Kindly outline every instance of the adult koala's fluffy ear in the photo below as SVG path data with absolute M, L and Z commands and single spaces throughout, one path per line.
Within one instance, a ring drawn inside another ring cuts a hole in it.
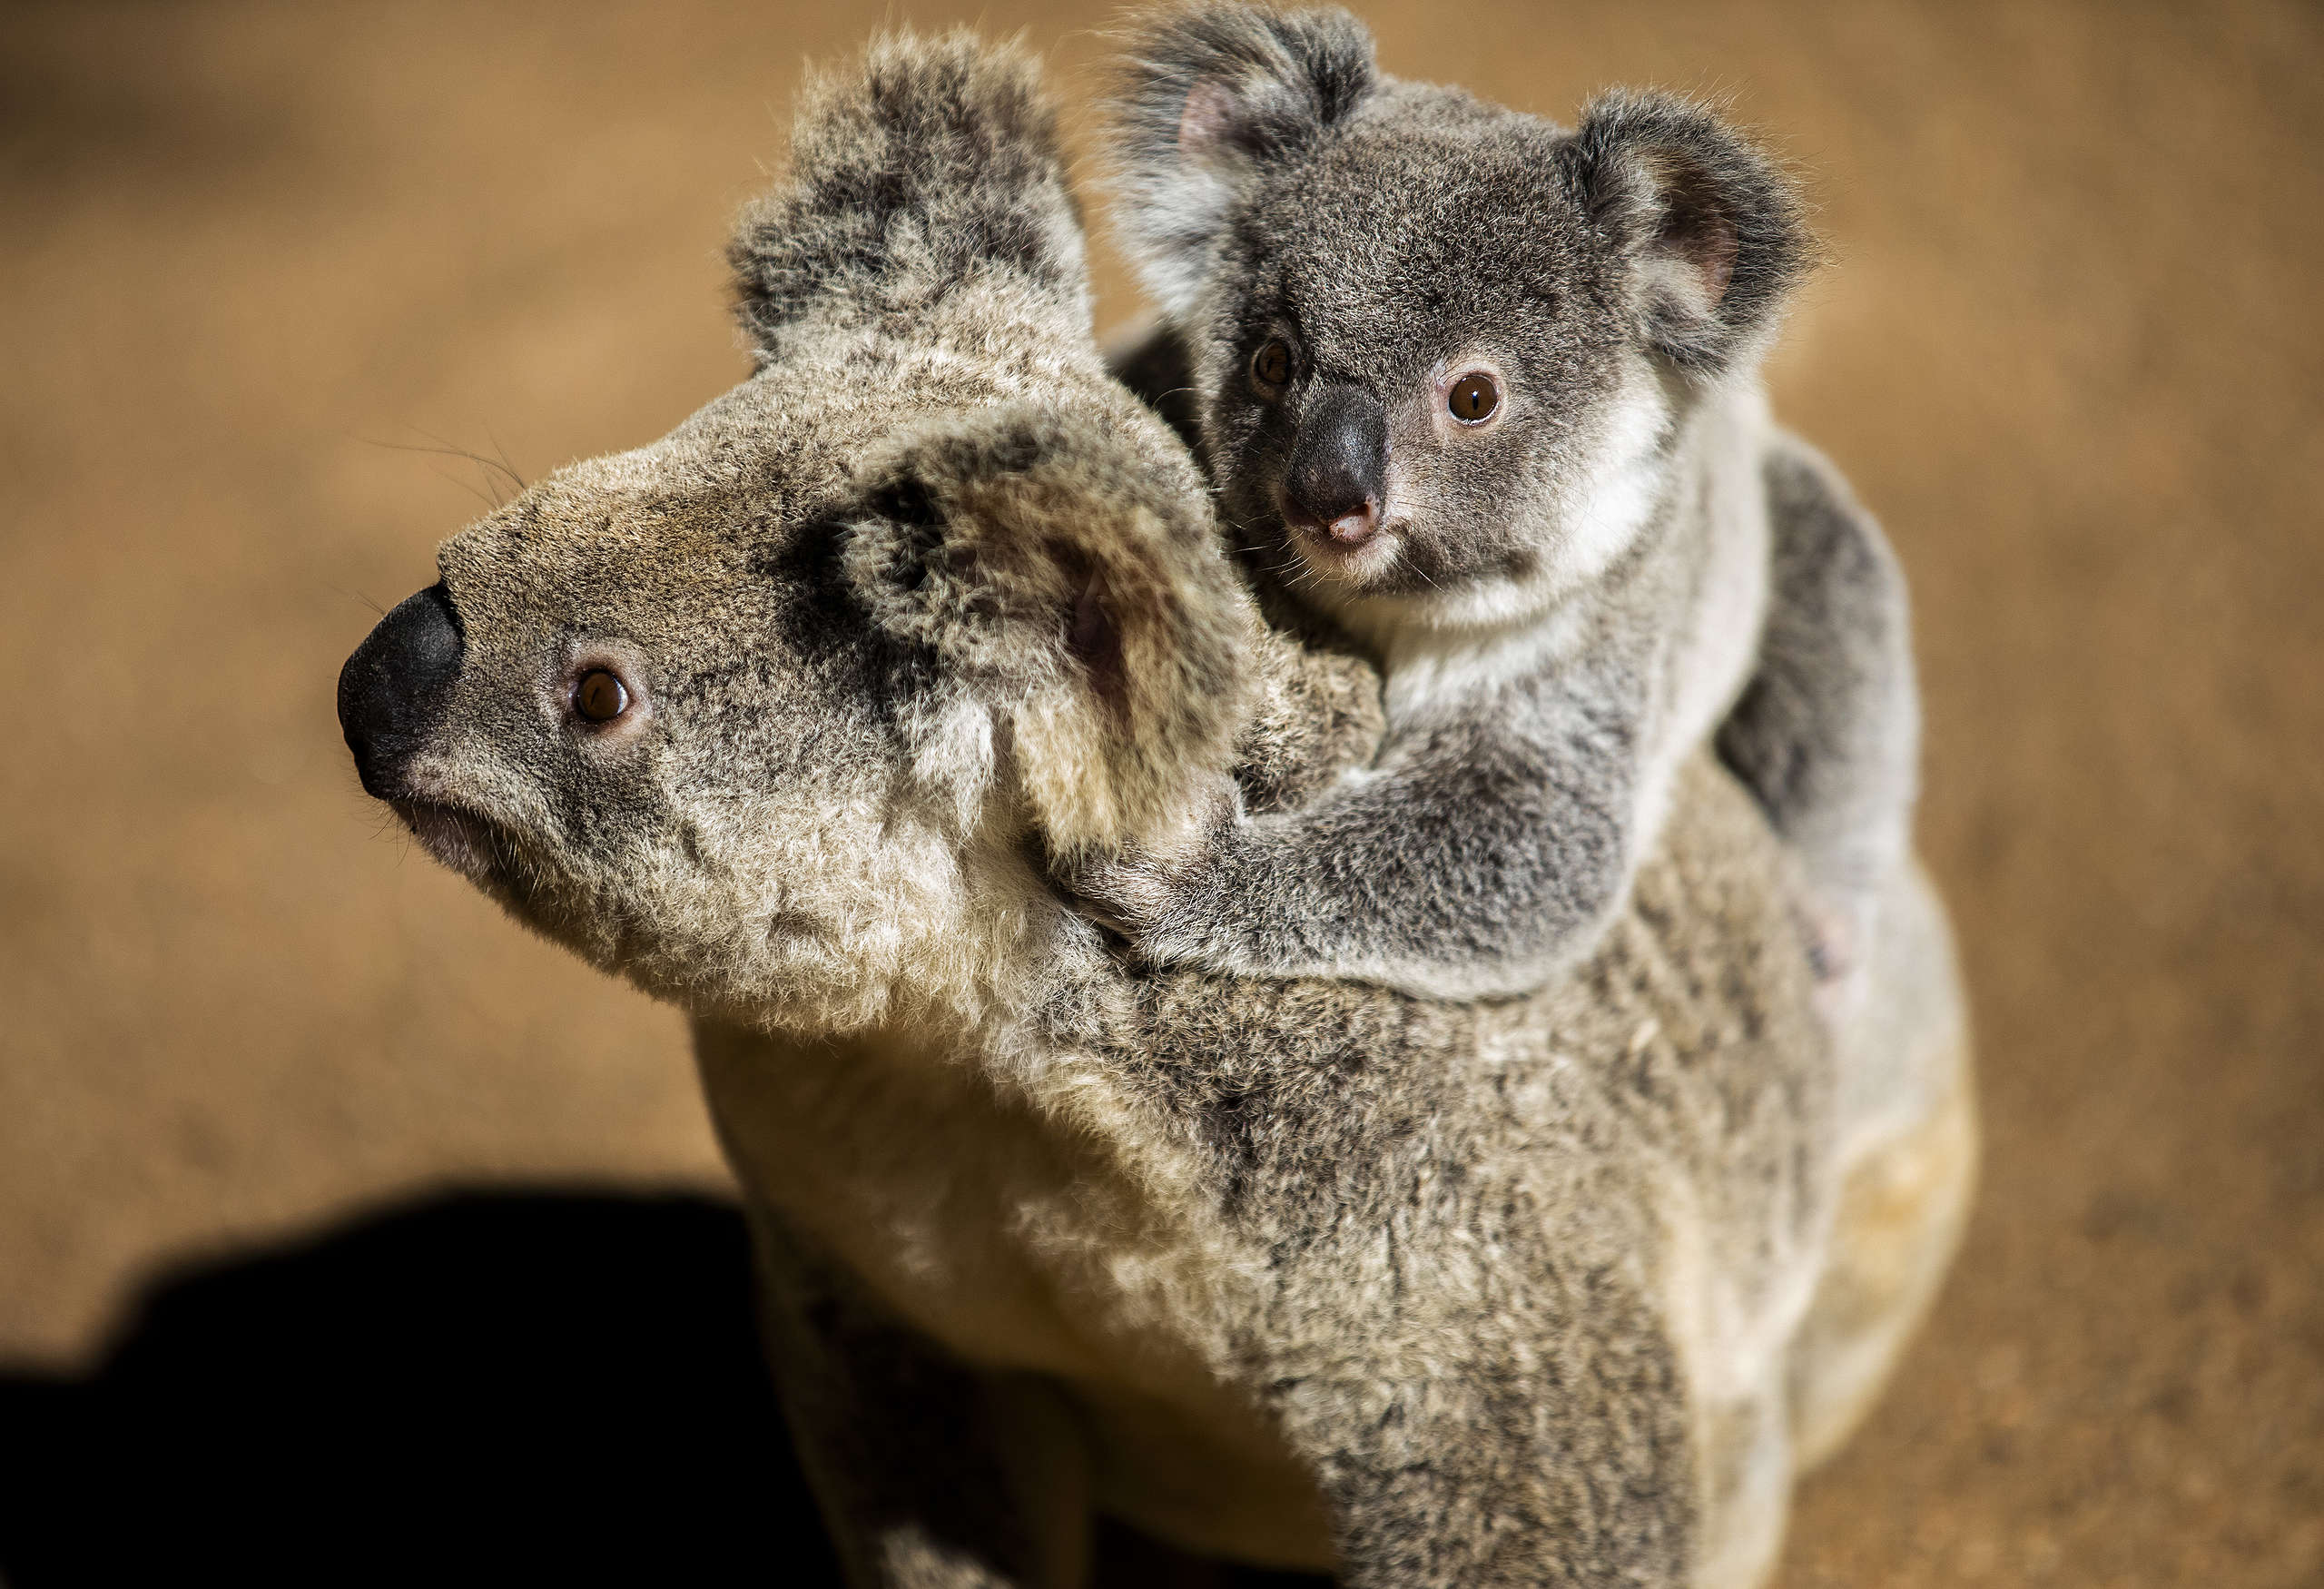
M 1685 370 L 1713 374 L 1776 319 L 1789 291 L 1813 264 L 1813 250 L 1793 188 L 1774 163 L 1705 108 L 1670 94 L 1620 92 L 1594 101 L 1561 155 L 1564 177 L 1581 209 L 1634 261 L 1632 300 L 1648 343 Z
M 846 578 L 881 630 L 926 664 L 906 726 L 921 775 L 952 789 L 969 816 L 995 773 L 1012 776 L 1029 818 L 1054 855 L 1134 847 L 1167 854 L 1203 815 L 1200 796 L 1232 763 L 1231 745 L 1244 720 L 1256 617 L 1194 492 L 1140 466 L 1099 423 L 1020 403 L 931 424 L 869 463 L 867 494 L 841 551 Z
M 763 360 L 778 356 L 787 328 L 810 316 L 860 321 L 924 313 L 945 297 L 984 285 L 1029 291 L 1087 328 L 1089 308 L 1083 233 L 1034 60 L 960 29 L 932 39 L 901 33 L 875 41 L 855 65 L 816 76 L 802 90 L 787 177 L 743 215 L 729 249 L 743 323 Z
M 1200 288 L 1210 247 L 1250 183 L 1269 163 L 1291 156 L 1347 116 L 1377 85 L 1373 38 L 1353 16 L 1338 9 L 1278 11 L 1245 5 L 1210 5 L 1164 12 L 1133 27 L 1118 100 L 1113 149 L 1122 213 L 1146 286 L 1168 315 L 1184 314 Z

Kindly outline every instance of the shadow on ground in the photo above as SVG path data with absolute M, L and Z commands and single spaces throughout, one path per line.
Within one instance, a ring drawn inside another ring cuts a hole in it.
M 302 1241 L 178 1269 L 155 1282 L 111 1353 L 87 1379 L 0 1373 L 0 1575 L 13 1588 L 199 1579 L 237 1583 L 599 1579 L 635 1574 L 640 1583 L 834 1584 L 840 1581 L 757 1350 L 744 1228 L 735 1209 L 704 1198 L 471 1190 L 377 1213 Z M 1294 1584 L 1320 1581 L 1217 1575 L 1126 1535 L 1108 1535 L 1098 1581 L 1108 1584 Z

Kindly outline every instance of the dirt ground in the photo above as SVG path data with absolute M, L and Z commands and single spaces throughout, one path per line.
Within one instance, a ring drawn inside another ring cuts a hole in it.
M 721 296 L 724 229 L 779 150 L 799 60 L 851 47 L 871 18 L 835 5 L 462 6 L 12 5 L 0 19 L 0 1357 L 65 1369 L 93 1359 L 151 1274 L 298 1238 L 455 1186 L 715 1192 L 724 1185 L 675 1016 L 525 936 L 398 836 L 358 790 L 332 716 L 336 669 L 383 607 L 431 580 L 430 548 L 496 488 L 462 448 L 525 472 L 654 437 L 743 370 Z M 2324 1583 L 2324 15 L 2311 5 L 1370 5 L 1387 67 L 1564 117 L 1605 83 L 1653 82 L 1720 95 L 1807 173 L 1831 252 L 1773 372 L 1778 408 L 1838 460 L 1888 524 L 1915 584 L 1929 726 L 1924 846 L 1955 910 L 1980 1031 L 1989 1169 L 1955 1278 L 1874 1423 L 1799 1498 L 1786 1584 L 2294 1585 Z M 1050 49 L 1086 105 L 1103 15 L 994 0 L 977 17 Z M 1135 312 L 1124 275 L 1107 262 L 1103 321 Z

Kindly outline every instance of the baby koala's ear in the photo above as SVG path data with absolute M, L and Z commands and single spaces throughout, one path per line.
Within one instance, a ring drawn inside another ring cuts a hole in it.
M 1195 480 L 1166 481 L 1098 423 L 1020 404 L 928 425 L 868 464 L 865 497 L 842 552 L 846 578 L 881 630 L 928 660 L 930 687 L 904 713 L 917 764 L 961 790 L 963 766 L 984 757 L 1012 780 L 1049 851 L 1060 857 L 1131 847 L 1167 854 L 1187 840 L 1205 812 L 1201 797 L 1227 771 L 1245 716 L 1256 612 L 1223 552 Z
M 1773 323 L 1791 289 L 1814 264 L 1814 252 L 1796 192 L 1775 163 L 1704 107 L 1669 94 L 1618 93 L 1595 101 L 1561 153 L 1565 181 L 1586 212 L 1631 261 L 1631 299 L 1648 344 L 1684 370 L 1714 374 Z
M 1133 26 L 1116 101 L 1112 151 L 1123 222 L 1145 284 L 1168 315 L 1183 315 L 1200 291 L 1210 246 L 1255 179 L 1270 165 L 1287 160 L 1348 115 L 1377 85 L 1373 39 L 1354 17 L 1338 9 L 1278 11 L 1256 5 L 1209 4 L 1161 12 Z

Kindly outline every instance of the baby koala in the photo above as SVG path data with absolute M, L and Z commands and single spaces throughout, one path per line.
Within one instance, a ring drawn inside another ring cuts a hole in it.
M 1389 734 L 1377 759 L 1298 810 L 1249 817 L 1228 797 L 1196 853 L 1084 864 L 1072 885 L 1150 958 L 1250 974 L 1353 977 L 1428 996 L 1469 997 L 1521 991 L 1584 952 L 1620 900 L 1684 756 L 1718 731 L 1722 753 L 1806 858 L 1821 957 L 1836 975 L 1867 929 L 1868 900 L 1905 852 L 1917 735 L 1902 587 L 1886 547 L 1827 464 L 1773 426 L 1757 372 L 1789 291 L 1812 263 L 1797 197 L 1776 166 L 1703 108 L 1659 94 L 1602 97 L 1575 130 L 1375 71 L 1371 37 L 1346 13 L 1214 5 L 1161 13 L 1134 37 L 1115 142 L 1125 233 L 1168 331 L 1123 373 L 1195 429 L 1239 547 L 1295 626 L 1340 629 L 1382 666 Z

